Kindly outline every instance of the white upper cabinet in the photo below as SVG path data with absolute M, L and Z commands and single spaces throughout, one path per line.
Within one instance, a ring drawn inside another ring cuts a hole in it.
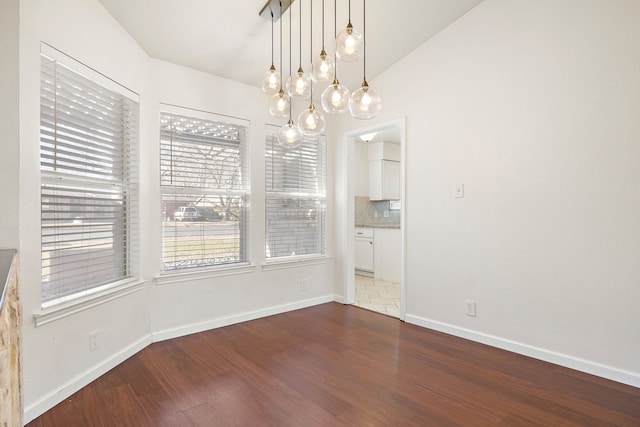
M 401 178 L 400 155 L 400 145 L 384 142 L 376 142 L 369 145 L 368 149 L 369 167 L 369 197 L 371 201 L 390 200 L 401 200 Z

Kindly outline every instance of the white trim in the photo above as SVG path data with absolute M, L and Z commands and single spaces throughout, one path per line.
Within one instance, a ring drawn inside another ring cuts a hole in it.
M 173 272 L 160 275 L 154 277 L 156 284 L 161 285 L 188 282 L 195 280 L 240 274 L 250 273 L 255 271 L 257 265 L 251 264 L 241 263 L 243 264 L 218 267 L 213 267 L 205 269 L 199 269 L 192 271 Z
M 347 304 L 355 304 L 355 280 L 354 275 L 355 269 L 353 239 L 355 232 L 355 197 L 355 170 L 352 166 L 355 159 L 355 144 L 356 138 L 364 133 L 395 127 L 399 127 L 401 150 L 400 158 L 401 168 L 401 223 L 400 227 L 401 237 L 401 266 L 399 319 L 405 321 L 407 280 L 406 275 L 406 253 L 407 232 L 406 221 L 407 203 L 406 190 L 407 186 L 406 179 L 406 155 L 407 151 L 406 132 L 406 116 L 343 132 L 342 136 L 345 141 L 343 154 L 346 159 L 345 168 L 346 190 L 342 196 L 346 198 L 344 208 L 339 214 L 347 218 L 345 232 L 346 237 L 343 247 L 344 254 L 342 283 L 344 296 Z
M 537 347 L 492 335 L 421 317 L 407 314 L 405 318 L 405 322 L 470 340 L 544 361 L 597 376 L 636 387 L 640 387 L 640 372 L 632 372 L 573 356 Z
M 104 374 L 140 351 L 152 343 L 150 334 L 145 336 L 103 361 L 82 373 L 56 389 L 52 392 L 25 408 L 24 413 L 24 424 L 28 423 L 92 382 Z
M 346 304 L 346 302 L 344 296 L 340 295 L 334 295 L 334 301 L 338 303 L 345 304 Z
M 191 334 L 218 328 L 282 313 L 330 302 L 334 300 L 334 295 L 323 296 L 294 302 L 229 316 L 208 320 L 205 321 L 163 330 L 152 333 L 153 342 L 162 341 Z
M 144 280 L 135 279 L 113 286 L 101 291 L 45 308 L 33 314 L 34 322 L 36 327 L 61 319 L 108 302 L 113 300 L 139 291 L 144 288 Z
M 331 262 L 331 257 L 323 256 L 313 256 L 311 257 L 295 257 L 279 258 L 275 260 L 268 260 L 261 266 L 263 271 L 268 271 L 292 268 L 308 266 L 310 265 L 325 264 Z
M 180 106 L 161 102 L 160 105 L 160 113 L 164 112 L 206 120 L 211 120 L 223 123 L 230 124 L 247 128 L 247 132 L 251 123 L 250 120 L 217 113 Z
M 127 87 L 67 54 L 44 42 L 40 42 L 40 53 L 45 56 L 57 62 L 65 67 L 102 86 L 110 90 L 126 97 L 139 104 L 140 102 L 140 95 Z

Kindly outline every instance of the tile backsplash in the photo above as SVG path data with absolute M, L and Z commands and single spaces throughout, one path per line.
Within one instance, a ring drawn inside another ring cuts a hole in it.
M 401 210 L 390 210 L 390 201 L 370 201 L 368 197 L 356 196 L 355 199 L 355 226 L 395 226 L 400 227 Z M 388 217 L 385 217 L 385 212 L 388 212 Z

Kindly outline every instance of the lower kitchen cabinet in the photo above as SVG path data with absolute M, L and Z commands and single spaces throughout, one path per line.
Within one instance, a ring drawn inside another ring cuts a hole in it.
M 401 229 L 383 228 L 375 228 L 374 259 L 374 277 L 377 279 L 399 283 L 401 276 L 402 255 L 401 234 Z
M 356 230 L 354 248 L 354 259 L 355 269 L 362 272 L 373 273 L 374 271 L 374 230 L 370 228 L 358 228 Z

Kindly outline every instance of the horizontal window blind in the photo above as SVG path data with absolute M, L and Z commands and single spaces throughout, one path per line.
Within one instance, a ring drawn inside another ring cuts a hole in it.
M 135 275 L 138 224 L 137 173 L 137 139 L 138 105 L 136 101 L 96 83 L 91 77 L 98 74 L 77 63 L 77 70 L 69 67 L 70 60 L 66 56 L 64 64 L 46 55 L 41 55 L 41 111 L 40 134 L 41 202 L 42 304 L 46 305 L 87 293 Z
M 265 177 L 266 181 L 266 259 L 326 254 L 326 151 L 324 137 L 313 138 L 305 138 L 300 146 L 294 149 L 285 148 L 279 144 L 277 135 L 278 129 L 268 127 L 265 153 L 266 165 Z
M 228 122 L 221 116 L 192 111 L 182 108 L 183 113 L 161 112 L 160 128 L 162 212 L 163 272 L 169 272 L 183 269 L 224 265 L 248 261 L 249 235 L 249 211 L 247 137 L 247 126 Z

